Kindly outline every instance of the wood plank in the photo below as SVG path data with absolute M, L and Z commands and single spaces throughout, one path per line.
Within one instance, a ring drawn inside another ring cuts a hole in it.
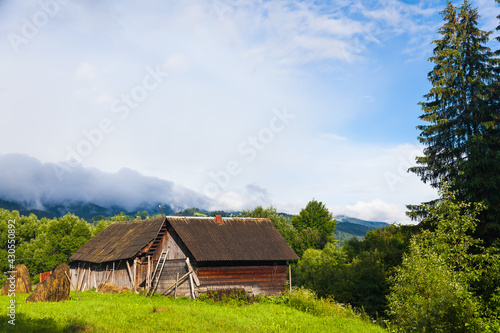
M 132 271 L 130 266 L 128 260 L 124 261 L 126 262 L 127 269 L 129 276 L 132 287 L 133 286 L 135 285 L 134 280 L 134 276 L 132 275 Z M 133 287 L 132 289 L 134 289 Z
M 179 280 L 179 272 L 177 272 L 175 285 L 174 298 L 178 297 L 177 296 L 177 289 L 178 285 L 177 281 Z
M 74 288 L 73 287 L 73 286 L 70 278 L 66 272 L 64 272 L 70 284 L 70 287 Z M 79 291 L 75 289 L 75 291 L 77 295 L 80 300 L 81 302 L 82 300 L 78 292 Z M 24 278 L 23 279 L 24 281 Z
M 190 262 L 189 257 L 186 258 L 186 262 L 189 271 L 193 271 L 192 276 L 193 279 L 197 286 L 200 286 L 200 282 Z
M 193 277 L 193 273 L 192 273 L 190 274 L 189 275 L 189 282 L 191 297 L 193 299 L 195 299 L 194 288 Z

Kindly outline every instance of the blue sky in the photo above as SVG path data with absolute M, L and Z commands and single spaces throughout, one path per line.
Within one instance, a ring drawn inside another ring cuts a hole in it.
M 405 172 L 421 149 L 416 139 L 420 100 L 430 87 L 426 76 L 433 66 L 427 60 L 433 50 L 431 44 L 442 21 L 439 13 L 446 1 L 252 1 L 238 0 L 158 1 L 45 1 L 0 1 L 0 104 L 2 111 L 0 154 L 24 154 L 47 164 L 59 163 L 69 178 L 75 168 L 114 175 L 124 168 L 135 170 L 144 176 L 167 180 L 207 198 L 204 208 L 235 210 L 252 208 L 256 205 L 274 205 L 281 211 L 296 213 L 313 198 L 322 201 L 334 213 L 368 219 L 406 223 L 405 206 L 434 198 L 437 192 Z M 495 28 L 498 9 L 494 0 L 472 1 L 482 15 L 480 26 L 487 31 Z

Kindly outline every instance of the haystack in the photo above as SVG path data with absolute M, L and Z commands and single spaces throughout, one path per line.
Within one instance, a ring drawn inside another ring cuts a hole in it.
M 117 285 L 105 283 L 100 283 L 97 289 L 97 291 L 100 293 L 125 293 L 130 292 L 130 289 L 126 287 L 119 288 Z
M 56 268 L 45 280 L 38 285 L 30 296 L 26 300 L 26 302 L 55 302 L 62 301 L 70 299 L 70 284 L 67 277 L 70 273 L 69 267 L 65 262 Z
M 2 287 L 1 292 L 2 296 L 11 294 L 24 294 L 32 292 L 32 284 L 30 279 L 28 270 L 25 265 L 21 264 L 16 265 L 13 271 L 16 273 L 11 273 L 9 277 Z

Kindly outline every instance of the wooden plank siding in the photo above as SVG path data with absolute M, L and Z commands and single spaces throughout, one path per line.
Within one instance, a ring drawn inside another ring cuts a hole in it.
M 134 289 L 125 260 L 114 262 L 114 271 L 113 268 L 113 263 L 105 263 L 99 264 L 84 262 L 75 262 L 70 265 L 71 283 L 72 284 L 71 289 L 74 290 L 75 288 L 81 291 L 87 291 L 93 288 L 97 289 L 100 283 L 107 283 L 114 284 L 120 287 L 126 287 L 132 290 Z M 133 266 L 133 260 L 129 260 L 129 265 Z
M 236 266 L 214 267 L 197 267 L 197 273 L 201 284 L 200 288 L 206 287 L 219 286 L 219 287 L 226 286 L 238 285 L 252 288 L 254 294 L 263 294 L 276 295 L 282 292 L 285 286 L 287 275 L 287 265 L 270 265 L 268 266 Z

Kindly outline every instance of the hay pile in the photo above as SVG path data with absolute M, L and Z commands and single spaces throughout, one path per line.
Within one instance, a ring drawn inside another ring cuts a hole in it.
M 120 288 L 116 285 L 106 283 L 102 283 L 98 285 L 97 291 L 100 293 L 125 293 L 130 292 L 130 289 L 126 287 L 124 287 Z
M 70 284 L 66 275 L 66 273 L 69 277 L 70 272 L 68 264 L 64 263 L 56 268 L 47 278 L 36 287 L 32 295 L 29 296 L 26 300 L 26 302 L 56 302 L 68 300 L 70 299 Z
M 2 296 L 11 294 L 24 294 L 32 292 L 32 284 L 30 279 L 28 270 L 24 264 L 20 264 L 15 266 L 14 271 L 17 273 L 11 273 L 9 277 L 2 287 L 1 292 Z

